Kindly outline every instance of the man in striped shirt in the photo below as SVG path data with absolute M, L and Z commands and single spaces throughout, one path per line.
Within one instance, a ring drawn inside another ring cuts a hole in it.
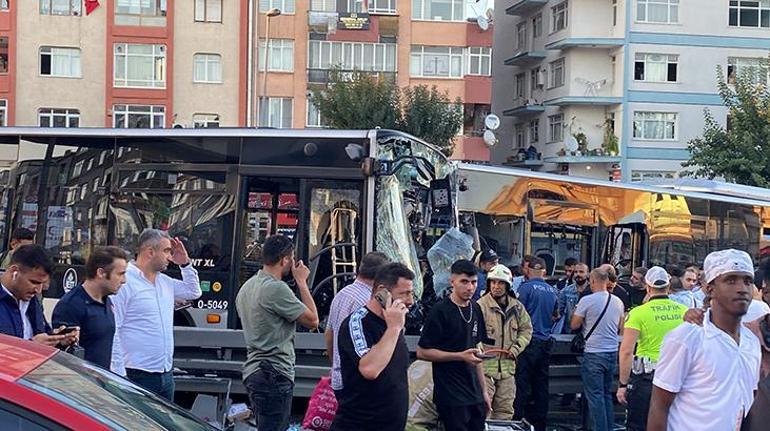
M 342 322 L 355 311 L 361 308 L 371 299 L 373 282 L 378 270 L 390 261 L 382 252 L 370 252 L 363 257 L 359 266 L 356 280 L 338 292 L 331 303 L 325 334 L 327 353 L 332 362 L 331 381 L 332 388 L 337 392 L 343 389 L 340 360 L 338 349 L 337 336 Z

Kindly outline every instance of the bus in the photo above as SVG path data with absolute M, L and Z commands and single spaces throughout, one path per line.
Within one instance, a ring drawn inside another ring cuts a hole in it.
M 549 277 L 556 278 L 564 274 L 563 262 L 570 256 L 593 267 L 609 262 L 617 268 L 621 279 L 628 278 L 634 267 L 675 264 L 685 267 L 692 264 L 700 265 L 709 252 L 726 248 L 735 248 L 747 251 L 757 261 L 770 252 L 770 190 L 706 180 L 685 179 L 671 180 L 654 184 L 622 183 L 536 172 L 512 168 L 460 163 L 458 170 L 460 224 L 465 231 L 474 232 L 479 248 L 492 248 L 500 255 L 503 263 L 514 266 L 520 263 L 524 255 L 535 255 L 545 260 Z

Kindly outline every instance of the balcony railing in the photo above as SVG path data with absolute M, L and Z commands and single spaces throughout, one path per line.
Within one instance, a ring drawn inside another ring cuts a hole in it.
M 396 83 L 396 72 L 381 72 L 359 71 L 341 70 L 340 73 L 343 79 L 347 80 L 351 80 L 356 73 L 361 73 L 375 77 L 377 79 L 382 79 L 392 83 Z M 332 70 L 324 69 L 307 69 L 308 83 L 321 84 L 328 84 Z

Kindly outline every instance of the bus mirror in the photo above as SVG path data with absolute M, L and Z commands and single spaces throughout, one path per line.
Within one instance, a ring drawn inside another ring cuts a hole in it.
M 345 151 L 347 155 L 351 160 L 356 161 L 362 160 L 366 155 L 365 149 L 362 145 L 350 143 L 345 147 Z

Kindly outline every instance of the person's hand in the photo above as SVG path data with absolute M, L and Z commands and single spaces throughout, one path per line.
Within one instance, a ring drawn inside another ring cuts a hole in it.
M 620 404 L 625 406 L 628 404 L 627 399 L 627 388 L 625 388 L 619 387 L 616 394 L 617 399 Z
M 388 329 L 394 328 L 399 330 L 403 329 L 405 325 L 406 315 L 408 313 L 408 309 L 404 303 L 400 300 L 391 301 L 389 298 L 387 306 L 383 311 L 383 315 Z
M 179 266 L 183 266 L 188 264 L 190 260 L 188 253 L 182 241 L 177 237 L 170 238 L 172 249 L 172 254 L 171 261 L 175 264 Z
M 486 409 L 487 413 L 491 413 L 492 411 L 492 402 L 491 398 L 488 393 L 484 389 L 484 402 Z
M 296 282 L 300 285 L 306 285 L 310 272 L 309 268 L 304 264 L 302 260 L 297 260 L 291 269 L 292 275 Z
M 79 342 L 80 327 L 74 327 L 76 329 L 66 334 L 61 334 L 65 337 L 58 344 L 64 346 L 69 346 L 78 342 Z M 58 335 L 67 327 L 63 325 L 53 330 L 52 331 L 53 335 Z
M 685 322 L 691 323 L 699 326 L 703 326 L 703 322 L 705 314 L 704 310 L 696 308 L 694 309 L 690 309 L 684 314 L 683 318 Z
M 458 353 L 458 358 L 463 361 L 467 363 L 472 365 L 476 365 L 484 361 L 476 355 L 481 353 L 479 349 L 475 348 L 472 348 Z
M 31 340 L 37 343 L 48 346 L 54 347 L 60 344 L 68 336 L 64 335 L 49 335 L 45 333 L 41 333 L 32 337 Z

